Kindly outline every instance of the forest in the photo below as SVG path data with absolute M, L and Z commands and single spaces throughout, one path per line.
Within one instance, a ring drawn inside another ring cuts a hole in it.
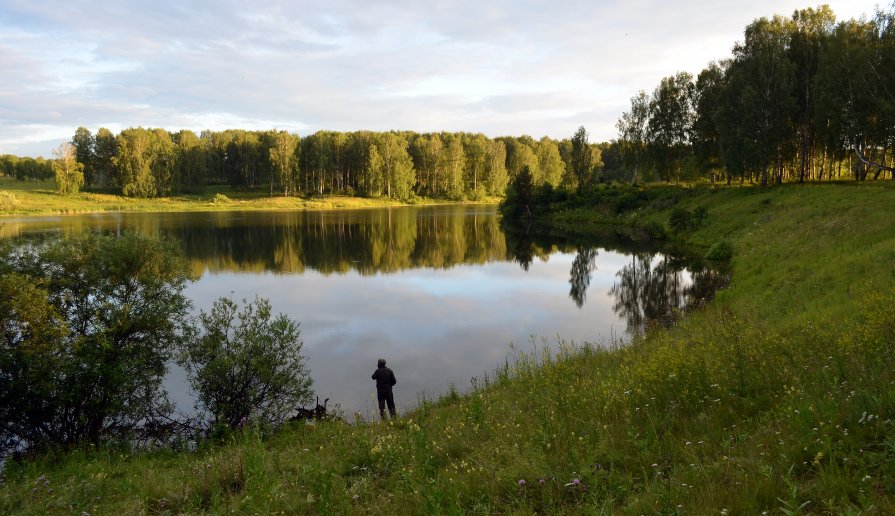
M 832 10 L 826 6 L 797 10 L 789 17 L 759 18 L 745 28 L 744 40 L 735 44 L 730 58 L 711 63 L 695 77 L 686 71 L 662 79 L 651 94 L 641 91 L 631 99 L 630 108 L 618 121 L 619 138 L 602 153 L 607 168 L 619 169 L 628 180 L 655 179 L 671 182 L 686 179 L 767 182 L 855 179 L 895 177 L 891 150 L 895 128 L 895 93 L 890 86 L 895 82 L 895 5 L 869 19 L 837 21 Z
M 408 200 L 415 197 L 461 200 L 504 195 L 507 184 L 526 166 L 532 174 L 533 185 L 580 191 L 603 182 L 749 181 L 754 183 L 895 178 L 891 148 L 895 132 L 895 66 L 895 8 L 877 12 L 872 18 L 838 21 L 828 5 L 795 11 L 792 15 L 757 19 L 745 28 L 743 40 L 734 44 L 732 57 L 712 62 L 695 76 L 685 71 L 663 78 L 651 93 L 640 90 L 617 122 L 617 138 L 609 142 L 591 144 L 583 126 L 568 139 L 501 136 L 493 138 L 478 133 L 354 132 L 320 131 L 302 137 L 285 131 L 169 131 L 158 128 L 127 128 L 116 135 L 102 127 L 96 133 L 79 126 L 68 147 L 59 148 L 56 161 L 0 155 L 0 174 L 21 180 L 57 178 L 61 192 L 112 188 L 129 197 L 158 197 L 198 191 L 206 185 L 224 185 L 276 195 L 351 195 Z M 84 174 L 70 180 L 73 165 Z M 53 167 L 70 155 L 68 167 Z
M 103 127 L 94 134 L 80 126 L 71 142 L 57 150 L 56 169 L 48 171 L 29 165 L 34 160 L 5 156 L 0 161 L 0 172 L 21 179 L 44 179 L 55 176 L 62 192 L 80 189 L 115 189 L 130 197 L 157 197 L 193 192 L 209 185 L 227 185 L 243 190 L 266 191 L 273 195 L 352 195 L 410 200 L 413 196 L 458 200 L 503 195 L 508 179 L 527 166 L 538 184 L 575 185 L 569 173 L 573 151 L 572 140 L 556 141 L 546 137 L 536 140 L 528 136 L 489 138 L 482 134 L 353 131 L 349 132 L 320 131 L 303 137 L 284 131 L 204 131 L 199 135 L 187 129 L 172 133 L 160 128 L 129 128 L 116 135 Z M 594 156 L 592 162 L 599 162 L 599 147 L 585 142 L 577 143 Z M 59 180 L 73 173 L 79 179 Z

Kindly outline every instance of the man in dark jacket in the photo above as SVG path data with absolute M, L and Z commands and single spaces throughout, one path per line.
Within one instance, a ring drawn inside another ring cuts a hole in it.
M 372 379 L 376 381 L 377 395 L 381 419 L 385 420 L 385 415 L 384 410 L 387 403 L 391 418 L 395 417 L 396 413 L 392 388 L 396 383 L 396 379 L 392 370 L 386 366 L 386 359 L 380 358 L 377 365 L 378 369 L 372 374 Z

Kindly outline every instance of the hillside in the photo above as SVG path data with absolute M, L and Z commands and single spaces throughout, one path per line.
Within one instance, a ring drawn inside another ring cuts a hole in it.
M 604 192 L 605 203 L 557 204 L 541 217 L 548 224 L 586 234 L 610 223 L 638 226 L 706 251 L 723 240 L 733 249 L 731 283 L 713 302 L 670 329 L 654 329 L 628 346 L 563 344 L 561 353 L 520 354 L 489 378 L 475 379 L 469 392 L 453 393 L 436 402 L 422 401 L 418 409 L 394 424 L 297 423 L 264 440 L 250 432 L 194 452 L 86 450 L 9 465 L 0 490 L 0 512 L 30 514 L 86 512 L 92 514 L 229 512 L 252 513 L 470 513 L 474 512 L 732 514 L 819 512 L 895 513 L 895 294 L 895 190 L 892 186 L 827 184 L 770 188 L 657 187 L 619 210 L 618 197 L 632 191 Z M 703 222 L 675 232 L 666 228 L 674 211 L 692 213 L 702 207 Z

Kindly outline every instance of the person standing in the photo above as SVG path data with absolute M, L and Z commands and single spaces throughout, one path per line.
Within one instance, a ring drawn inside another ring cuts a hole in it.
M 396 412 L 392 388 L 396 383 L 396 379 L 394 373 L 390 368 L 386 367 L 386 359 L 380 358 L 377 363 L 377 368 L 371 378 L 376 381 L 377 396 L 380 414 L 381 419 L 385 420 L 385 406 L 387 404 L 391 418 L 396 418 Z

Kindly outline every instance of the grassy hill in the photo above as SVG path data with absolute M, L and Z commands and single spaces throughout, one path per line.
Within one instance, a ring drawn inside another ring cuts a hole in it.
M 590 205 L 557 204 L 546 218 L 553 225 L 587 233 L 608 222 L 636 225 L 707 250 L 722 240 L 732 247 L 733 282 L 710 304 L 670 329 L 654 329 L 628 346 L 566 345 L 557 353 L 519 354 L 511 365 L 475 382 L 472 390 L 427 403 L 394 424 L 293 424 L 269 439 L 249 433 L 191 452 L 130 453 L 119 449 L 85 450 L 8 466 L 0 491 L 0 513 L 97 513 L 101 514 L 209 512 L 272 513 L 632 513 L 895 513 L 895 189 L 887 185 L 795 185 L 775 188 L 658 188 L 635 194 L 636 200 L 619 209 L 618 199 L 630 190 L 607 191 Z M 693 213 L 702 207 L 703 223 L 675 232 L 666 228 L 674 211 Z

